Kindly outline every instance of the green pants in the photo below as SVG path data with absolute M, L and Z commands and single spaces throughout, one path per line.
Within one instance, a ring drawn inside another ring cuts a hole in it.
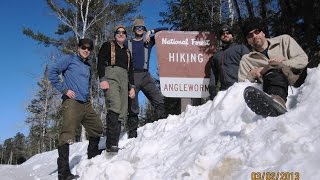
M 127 70 L 117 66 L 111 67 L 113 66 L 108 66 L 105 71 L 108 83 L 109 83 L 109 89 L 105 91 L 104 90 L 105 95 L 105 99 L 106 107 L 107 111 L 112 111 L 118 114 L 119 114 L 119 121 L 125 122 L 127 118 L 128 112 L 128 74 Z
M 103 128 L 103 126 L 101 120 L 94 110 L 91 103 L 90 102 L 82 103 L 72 99 L 67 99 L 63 101 L 61 109 L 63 117 L 62 126 L 61 133 L 60 131 L 59 141 L 58 145 L 69 144 L 73 143 L 76 133 L 76 131 L 80 126 L 81 123 L 84 127 L 89 137 L 98 137 L 102 136 Z

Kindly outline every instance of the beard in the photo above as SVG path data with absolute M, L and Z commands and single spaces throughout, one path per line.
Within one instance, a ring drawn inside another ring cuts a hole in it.
M 232 43 L 233 42 L 233 38 L 228 38 L 230 39 L 221 39 L 221 42 L 224 44 L 228 45 Z
M 252 44 L 251 45 L 253 48 L 258 49 L 262 48 L 264 44 L 264 41 L 260 38 L 256 38 L 258 39 L 254 39 Z

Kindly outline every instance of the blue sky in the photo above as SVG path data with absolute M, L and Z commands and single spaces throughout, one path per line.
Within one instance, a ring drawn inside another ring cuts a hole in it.
M 28 27 L 36 31 L 43 32 L 49 35 L 53 35 L 58 21 L 55 17 L 51 15 L 44 0 L 35 0 L 31 1 L 11 0 L 2 2 L 0 10 L 0 21 L 2 25 L 0 31 L 2 42 L 0 43 L 1 55 L 1 63 L 2 67 L 0 71 L 1 84 L 1 89 L 0 98 L 2 102 L 0 104 L 0 143 L 3 143 L 4 140 L 15 136 L 17 132 L 21 132 L 27 135 L 29 130 L 27 125 L 24 122 L 27 116 L 26 107 L 36 92 L 37 88 L 36 82 L 41 78 L 46 60 L 45 59 L 48 49 L 39 44 L 30 38 L 22 34 L 23 27 Z M 158 13 L 165 10 L 164 2 L 161 0 L 145 0 L 141 6 L 139 14 L 146 16 L 145 21 L 147 28 L 155 28 L 159 26 L 157 22 L 160 18 Z M 151 64 L 150 70 L 155 74 L 156 66 Z M 154 50 L 152 57 L 154 61 L 155 55 Z

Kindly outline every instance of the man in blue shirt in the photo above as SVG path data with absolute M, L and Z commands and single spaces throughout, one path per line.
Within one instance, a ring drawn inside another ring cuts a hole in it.
M 75 179 L 79 176 L 71 174 L 69 166 L 69 145 L 73 143 L 75 138 L 77 128 L 82 124 L 84 126 L 89 137 L 88 154 L 89 159 L 101 153 L 98 149 L 99 141 L 103 131 L 102 123 L 99 117 L 94 110 L 90 101 L 90 91 L 91 69 L 88 58 L 93 48 L 93 41 L 86 38 L 79 41 L 77 51 L 78 51 L 78 55 L 67 56 L 66 58 L 62 59 L 52 66 L 49 67 L 49 79 L 55 88 L 62 93 L 62 98 L 63 100 L 61 109 L 63 118 L 61 131 L 59 136 L 58 151 L 59 156 L 57 160 L 58 170 L 58 180 L 71 179 Z M 63 77 L 63 81 L 59 78 L 61 73 Z
M 154 29 L 147 31 L 143 19 L 135 19 L 133 25 L 134 38 L 128 41 L 128 49 L 131 51 L 132 55 L 134 74 L 134 79 L 136 91 L 135 90 L 136 95 L 134 99 L 129 101 L 129 115 L 127 123 L 128 133 L 129 138 L 137 137 L 138 120 L 139 109 L 138 94 L 141 90 L 145 95 L 151 103 L 155 110 L 155 114 L 157 119 L 161 119 L 167 117 L 165 110 L 164 103 L 164 98 L 159 89 L 155 80 L 148 71 L 149 67 L 150 55 L 152 47 L 155 45 L 155 37 L 150 35 L 162 30 L 167 30 L 167 28 L 160 28 Z

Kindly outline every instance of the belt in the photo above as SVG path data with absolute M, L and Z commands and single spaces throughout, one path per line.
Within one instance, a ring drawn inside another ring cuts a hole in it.
M 139 70 L 135 69 L 134 72 L 148 72 L 148 70 L 146 69 L 137 69 Z

